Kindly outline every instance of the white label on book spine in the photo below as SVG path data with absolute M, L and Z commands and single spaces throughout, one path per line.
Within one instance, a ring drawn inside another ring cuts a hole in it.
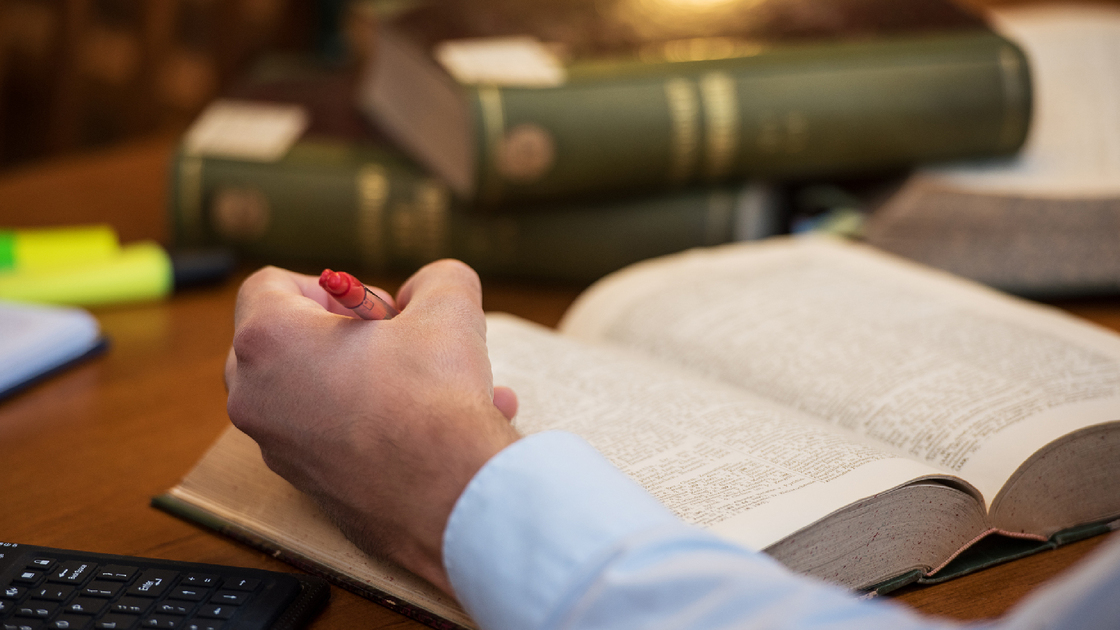
M 557 56 L 543 43 L 532 37 L 520 36 L 516 37 L 482 38 L 455 40 L 440 43 L 435 50 L 435 57 L 456 80 L 465 84 L 487 84 L 504 86 L 549 87 L 563 84 L 566 80 L 566 71 Z
M 188 154 L 221 157 L 265 162 L 280 160 L 304 132 L 309 122 L 309 115 L 304 107 L 296 105 L 222 99 L 216 101 L 207 107 L 186 133 L 184 144 Z

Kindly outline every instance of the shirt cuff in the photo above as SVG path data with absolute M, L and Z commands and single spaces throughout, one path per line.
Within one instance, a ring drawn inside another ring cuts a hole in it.
M 542 627 L 553 612 L 595 567 L 606 562 L 621 540 L 657 529 L 682 526 L 678 518 L 637 484 L 629 479 L 582 439 L 568 432 L 549 431 L 522 438 L 493 457 L 473 478 L 454 507 L 443 537 L 444 563 L 457 597 L 474 619 L 484 628 L 525 630 Z

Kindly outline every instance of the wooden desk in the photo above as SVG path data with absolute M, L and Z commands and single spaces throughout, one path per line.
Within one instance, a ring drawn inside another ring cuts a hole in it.
M 0 540 L 112 553 L 140 555 L 292 571 L 274 559 L 149 507 L 149 498 L 175 484 L 227 424 L 222 369 L 232 332 L 232 312 L 237 286 L 236 280 L 217 288 L 182 293 L 165 302 L 98 310 L 96 314 L 113 344 L 109 353 L 0 404 Z M 96 155 L 74 158 L 0 176 L 0 226 L 107 221 L 117 226 L 124 240 L 166 237 L 163 219 L 165 167 L 172 145 L 171 139 L 159 138 Z M 908 590 L 898 598 L 928 612 L 966 618 L 998 615 L 1030 590 L 1101 543 L 1101 537 L 933 587 Z M 507 311 L 552 326 L 582 287 L 505 283 L 485 286 L 486 308 Z M 336 587 L 332 601 L 313 628 L 422 628 L 418 624 Z M 1072 311 L 1120 331 L 1120 300 L 1065 305 Z M 401 278 L 372 278 L 393 288 Z

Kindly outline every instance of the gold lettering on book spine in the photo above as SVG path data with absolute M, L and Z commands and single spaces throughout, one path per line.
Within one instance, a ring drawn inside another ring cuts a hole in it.
M 698 159 L 700 135 L 699 124 L 699 101 L 694 84 L 690 80 L 682 78 L 668 79 L 664 85 L 671 125 L 670 134 L 670 159 L 668 177 L 673 183 L 685 183 L 694 177 Z
M 483 149 L 480 164 L 482 172 L 479 195 L 485 203 L 497 203 L 501 196 L 499 168 L 499 151 L 505 136 L 505 124 L 504 107 L 500 90 L 495 86 L 478 86 L 478 98 L 483 129 L 482 133 Z
M 359 245 L 359 255 L 362 266 L 369 270 L 381 270 L 387 268 L 389 259 L 386 253 L 387 244 L 383 236 L 384 215 L 390 192 L 390 183 L 385 168 L 379 165 L 370 164 L 360 168 L 356 180 L 356 188 L 358 204 L 357 229 Z
M 795 154 L 804 151 L 808 143 L 809 125 L 807 117 L 799 111 L 791 111 L 780 114 L 770 111 L 759 114 L 759 129 L 756 141 L 759 152 L 766 154 L 776 154 L 780 153 Z
M 448 250 L 450 194 L 442 184 L 434 180 L 423 180 L 415 185 L 412 199 L 395 205 L 390 218 L 393 242 L 402 259 L 406 259 L 416 264 L 424 264 L 447 255 Z
M 202 178 L 203 162 L 201 157 L 196 155 L 184 155 L 180 162 L 179 169 L 179 178 L 178 201 L 183 240 L 191 244 L 196 244 L 200 242 L 202 237 Z
M 735 80 L 724 72 L 712 72 L 703 76 L 700 81 L 700 92 L 704 109 L 706 137 L 705 142 L 705 176 L 711 180 L 718 180 L 724 178 L 730 174 L 739 147 L 741 126 Z

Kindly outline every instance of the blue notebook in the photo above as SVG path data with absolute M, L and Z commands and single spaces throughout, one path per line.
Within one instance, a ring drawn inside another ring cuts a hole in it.
M 96 319 L 89 313 L 81 309 L 46 306 L 0 301 L 0 399 L 6 398 L 76 362 L 101 352 L 107 345 Z

